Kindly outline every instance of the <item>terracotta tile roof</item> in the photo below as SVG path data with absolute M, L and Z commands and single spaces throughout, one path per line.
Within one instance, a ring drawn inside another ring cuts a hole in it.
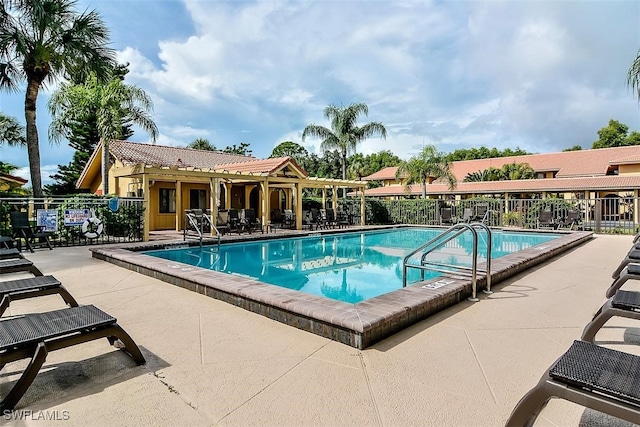
M 218 151 L 199 150 L 183 147 L 173 147 L 126 141 L 115 141 L 109 144 L 109 153 L 126 165 L 130 165 L 143 164 L 162 167 L 191 167 L 199 169 L 214 169 L 222 165 L 257 161 L 258 159 L 252 156 L 247 156 L 225 153 Z
M 23 178 L 5 173 L 0 172 L 0 180 L 16 183 L 20 185 L 25 185 L 28 181 L 29 180 Z
M 299 170 L 304 177 L 308 176 L 308 173 L 302 169 L 291 157 L 287 156 L 285 157 L 273 158 L 269 158 L 262 160 L 257 160 L 249 162 L 233 163 L 222 165 L 217 168 L 220 171 L 225 170 L 229 172 L 243 172 L 247 173 L 250 172 L 257 173 L 272 174 L 284 167 L 288 162 Z
M 557 171 L 556 177 L 561 178 L 585 176 L 602 176 L 606 174 L 611 165 L 640 162 L 640 146 L 635 146 L 609 148 L 538 154 L 508 157 L 460 161 L 452 162 L 452 170 L 458 181 L 462 181 L 467 174 L 484 170 L 490 167 L 500 168 L 506 163 L 528 163 L 536 172 Z M 375 180 L 394 179 L 397 167 L 389 167 L 361 179 L 365 180 Z
M 640 187 L 640 175 L 623 175 L 617 176 L 583 177 L 503 181 L 477 182 L 460 182 L 455 190 L 449 190 L 446 184 L 435 183 L 427 185 L 427 195 L 452 194 L 480 194 L 526 192 L 564 192 L 594 190 L 632 190 Z M 365 190 L 365 196 L 399 196 L 406 195 L 405 187 L 400 185 L 393 185 Z M 422 195 L 422 185 L 411 185 L 411 195 Z

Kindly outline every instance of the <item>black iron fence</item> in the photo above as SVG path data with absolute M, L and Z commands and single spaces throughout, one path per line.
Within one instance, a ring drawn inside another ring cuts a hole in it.
M 556 228 L 592 230 L 597 233 L 620 234 L 635 234 L 640 228 L 639 210 L 640 199 L 635 197 L 610 197 L 586 199 L 545 198 L 539 199 L 521 199 L 485 198 L 479 197 L 465 200 L 408 199 L 389 200 L 366 198 L 366 224 L 395 224 L 446 225 L 462 221 L 482 221 L 491 226 L 502 227 L 516 227 L 528 229 L 545 228 Z M 360 212 L 360 199 L 339 199 L 339 208 L 359 216 Z
M 54 246 L 74 246 L 115 243 L 136 242 L 143 240 L 143 215 L 144 209 L 143 198 L 109 198 L 83 195 L 84 196 L 44 198 L 40 199 L 21 197 L 10 197 L 0 198 L 0 236 L 15 236 L 11 225 L 10 212 L 15 211 L 27 212 L 32 226 L 52 233 L 50 239 Z

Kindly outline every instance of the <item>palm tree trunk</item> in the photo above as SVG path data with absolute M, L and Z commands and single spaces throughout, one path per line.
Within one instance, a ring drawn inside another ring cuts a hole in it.
M 343 149 L 341 154 L 342 160 L 342 179 L 346 181 L 346 169 L 347 157 L 347 153 L 346 149 Z M 343 198 L 345 198 L 346 200 L 347 188 L 343 187 Z
M 422 188 L 422 198 L 425 199 L 426 199 L 426 185 L 427 185 L 426 181 L 423 181 Z
M 39 83 L 35 80 L 29 80 L 25 97 L 25 110 L 26 132 L 27 149 L 29 162 L 32 189 L 34 198 L 43 198 L 42 189 L 41 172 L 38 133 L 36 123 L 36 104 L 39 88 Z

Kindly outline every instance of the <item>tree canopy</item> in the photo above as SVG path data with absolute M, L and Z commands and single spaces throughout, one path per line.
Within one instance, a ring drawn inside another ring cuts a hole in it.
M 446 155 L 448 161 L 452 162 L 455 161 L 470 160 L 492 158 L 518 156 L 532 154 L 517 147 L 515 149 L 507 148 L 502 151 L 495 147 L 490 149 L 483 146 L 478 148 L 458 149 Z
M 115 64 L 115 51 L 108 47 L 110 33 L 97 12 L 88 10 L 80 14 L 76 9 L 77 0 L 40 0 L 38 1 L 0 1 L 0 85 L 0 89 L 7 91 L 16 91 L 22 81 L 26 83 L 25 108 L 27 153 L 28 153 L 32 187 L 34 197 L 39 198 L 43 197 L 40 163 L 40 154 L 38 132 L 36 121 L 36 109 L 39 90 L 44 86 L 57 80 L 61 77 L 71 78 L 71 76 L 81 74 L 85 76 L 92 72 L 101 80 L 108 78 Z
M 510 180 L 535 179 L 536 175 L 535 170 L 526 163 L 517 163 L 506 163 L 501 168 L 491 167 L 484 170 L 473 172 L 466 175 L 463 180 L 465 182 L 474 182 L 493 181 Z
M 326 152 L 334 149 L 339 151 L 341 160 L 342 179 L 346 179 L 347 173 L 347 157 L 349 153 L 355 152 L 358 144 L 368 138 L 378 135 L 383 138 L 386 138 L 387 132 L 383 124 L 378 122 L 371 122 L 362 126 L 357 126 L 358 117 L 363 114 L 368 116 L 368 106 L 363 103 L 354 103 L 346 107 L 331 105 L 325 108 L 324 113 L 325 118 L 330 122 L 330 129 L 320 125 L 312 124 L 305 127 L 302 134 L 302 142 L 308 137 L 315 137 L 321 139 L 321 150 Z
M 607 126 L 600 129 L 598 132 L 599 139 L 592 144 L 593 149 L 625 146 L 640 145 L 640 133 L 636 131 L 629 133 L 629 129 L 628 126 L 610 118 Z
M 397 179 L 406 177 L 406 183 L 405 187 L 408 191 L 411 184 L 418 183 L 422 184 L 422 198 L 426 198 L 426 185 L 436 179 L 443 179 L 447 182 L 450 189 L 455 189 L 457 182 L 456 178 L 451 171 L 451 163 L 447 158 L 445 153 L 439 152 L 434 145 L 425 145 L 418 155 L 412 157 L 408 160 L 401 163 L 398 167 L 396 174 Z
M 217 149 L 215 146 L 210 143 L 207 139 L 203 138 L 197 138 L 189 144 L 188 143 L 187 148 L 189 148 L 210 151 L 216 151 Z

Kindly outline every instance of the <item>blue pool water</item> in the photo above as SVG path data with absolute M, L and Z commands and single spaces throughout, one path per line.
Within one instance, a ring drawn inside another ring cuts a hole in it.
M 210 246 L 148 251 L 145 254 L 230 274 L 248 277 L 267 283 L 350 303 L 355 303 L 402 288 L 403 262 L 404 257 L 442 232 L 440 229 L 414 228 L 396 229 L 277 239 L 247 242 Z M 522 233 L 494 231 L 492 235 L 492 259 L 533 246 L 542 244 L 559 236 L 551 234 Z M 471 234 L 467 231 L 433 255 L 439 262 L 470 267 L 473 240 Z M 487 251 L 486 234 L 479 230 L 479 263 L 485 260 Z M 409 269 L 408 283 L 421 279 L 418 269 Z M 425 278 L 437 277 L 440 273 L 427 271 Z

